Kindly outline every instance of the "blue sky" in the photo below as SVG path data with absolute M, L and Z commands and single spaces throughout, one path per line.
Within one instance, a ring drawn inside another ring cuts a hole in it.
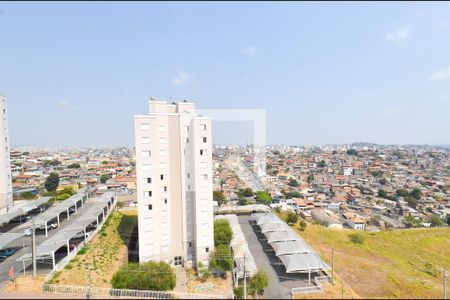
M 150 96 L 168 100 L 194 100 L 199 108 L 263 108 L 267 110 L 267 141 L 272 144 L 318 144 L 358 142 L 393 143 L 450 144 L 450 3 L 324 3 L 247 3 L 243 2 L 223 3 L 159 3 L 153 2 L 115 3 L 15 3 L 1 2 L 0 7 L 0 90 L 8 97 L 10 136 L 12 145 L 125 145 L 134 143 L 133 115 L 147 113 L 147 101 Z M 214 125 L 213 140 L 217 143 L 241 143 L 251 140 L 251 123 L 242 122 L 234 124 L 220 122 Z

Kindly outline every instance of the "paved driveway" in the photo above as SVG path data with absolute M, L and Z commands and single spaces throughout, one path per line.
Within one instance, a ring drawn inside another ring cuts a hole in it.
M 255 262 L 258 268 L 262 268 L 269 275 L 269 287 L 264 290 L 264 298 L 272 298 L 291 299 L 290 291 L 295 287 L 308 286 L 308 274 L 286 274 L 284 265 L 281 262 L 274 254 L 272 247 L 263 240 L 265 236 L 258 232 L 258 227 L 253 228 L 250 224 L 251 216 L 247 215 L 238 216 L 239 223 Z M 319 274 L 312 274 L 312 278 Z

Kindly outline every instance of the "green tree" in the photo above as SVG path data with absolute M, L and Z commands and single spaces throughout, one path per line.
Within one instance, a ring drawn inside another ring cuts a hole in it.
M 103 166 L 104 165 L 108 164 L 108 161 L 104 160 L 105 161 L 102 161 Z
M 383 172 L 381 171 L 375 171 L 371 173 L 372 175 L 373 176 L 377 178 L 381 178 L 383 176 Z
M 233 233 L 229 223 L 228 220 L 224 219 L 217 219 L 215 220 L 214 221 L 214 240 L 215 246 L 222 245 L 224 245 L 229 246 L 231 242 L 233 235 Z
M 419 227 L 421 225 L 419 220 L 412 216 L 407 216 L 404 218 L 404 222 L 407 227 Z
M 312 175 L 308 175 L 307 180 L 308 183 L 311 183 L 314 179 L 314 175 L 310 174 Z
M 379 189 L 378 191 L 378 195 L 379 197 L 388 199 L 389 198 L 386 191 L 382 189 Z
M 56 189 L 58 188 L 59 184 L 59 177 L 58 173 L 54 172 L 53 172 L 49 174 L 49 175 L 46 179 L 44 185 L 45 189 L 49 192 L 54 193 L 54 199 L 56 202 Z
M 298 198 L 302 196 L 301 195 L 298 191 L 294 191 L 290 192 L 287 192 L 285 195 L 286 199 Z
M 446 223 L 450 226 L 450 215 L 448 215 L 446 219 Z
M 227 184 L 225 183 L 227 182 L 223 179 L 220 180 L 220 185 L 222 189 L 223 185 Z
M 320 168 L 324 168 L 326 164 L 324 160 L 322 160 L 316 165 Z
M 262 296 L 264 292 L 264 289 L 268 287 L 269 283 L 269 279 L 267 273 L 261 269 L 258 269 L 256 273 L 249 279 L 248 287 L 250 295 L 252 295 L 254 299 L 255 297 L 256 299 L 256 295 Z
M 299 228 L 302 232 L 303 231 L 306 229 L 307 225 L 307 224 L 302 218 L 299 223 Z
M 224 196 L 223 191 L 213 191 L 213 199 L 215 202 L 216 200 L 219 206 L 220 206 L 226 203 L 227 200 L 225 194 Z
M 299 185 L 298 181 L 292 178 L 288 180 L 290 181 L 289 182 L 288 185 L 292 187 L 298 187 Z
M 397 196 L 402 197 L 409 196 L 409 194 L 408 190 L 404 189 L 397 189 L 396 192 Z
M 418 203 L 416 199 L 410 196 L 406 196 L 405 198 L 404 196 L 404 200 L 409 204 L 407 205 L 413 208 L 416 208 Z
M 169 264 L 161 261 L 159 262 L 150 261 L 145 263 L 129 263 L 121 267 L 114 275 L 111 281 L 113 288 L 122 289 L 150 290 L 163 291 L 172 290 L 176 284 L 176 275 Z
M 430 223 L 435 227 L 439 227 L 444 225 L 445 224 L 443 220 L 439 216 L 435 214 L 435 215 L 432 216 L 431 221 Z
M 100 181 L 102 184 L 106 183 L 106 181 L 110 179 L 110 178 L 109 174 L 102 174 L 100 177 Z
M 286 220 L 287 224 L 292 225 L 297 223 L 298 219 L 298 217 L 296 213 L 291 211 L 286 215 Z
M 72 169 L 79 169 L 81 167 L 79 163 L 73 163 L 67 166 L 69 167 L 67 168 Z
M 410 196 L 417 200 L 420 200 L 422 195 L 421 190 L 417 188 L 415 188 L 411 191 Z
M 268 192 L 264 191 L 257 191 L 256 194 L 255 198 L 258 203 L 266 204 L 267 205 L 271 203 L 272 202 L 272 198 L 269 194 Z
M 353 149 L 349 149 L 348 151 L 347 149 L 347 155 L 351 155 L 355 156 L 359 154 L 358 153 L 357 151 Z

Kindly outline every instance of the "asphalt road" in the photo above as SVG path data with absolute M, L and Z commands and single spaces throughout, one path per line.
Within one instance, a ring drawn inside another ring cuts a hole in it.
M 262 268 L 269 276 L 269 286 L 265 289 L 263 297 L 273 299 L 291 299 L 291 292 L 292 288 L 297 287 L 308 286 L 308 274 L 286 274 L 284 265 L 281 262 L 275 255 L 270 245 L 269 245 L 260 239 L 263 238 L 263 234 L 257 232 L 257 228 L 254 229 L 250 224 L 251 216 L 247 215 L 238 216 L 239 223 L 255 262 L 258 268 Z

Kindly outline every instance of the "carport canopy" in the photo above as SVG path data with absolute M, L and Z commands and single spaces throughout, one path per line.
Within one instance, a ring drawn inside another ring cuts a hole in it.
M 260 225 L 261 231 L 261 233 L 272 232 L 276 232 L 289 231 L 293 230 L 285 223 L 266 223 Z
M 21 238 L 24 234 L 22 233 L 0 233 L 0 249 L 5 249 L 7 245 L 17 239 Z
M 314 253 L 315 251 L 307 244 L 302 240 L 293 240 L 295 241 L 276 242 L 271 244 L 272 247 L 275 251 L 276 256 L 287 255 L 305 253 Z
M 60 214 L 67 211 L 70 207 L 75 206 L 78 201 L 82 200 L 83 196 L 84 195 L 77 194 L 51 207 L 47 210 L 34 218 L 34 224 L 38 226 L 40 225 L 44 225 L 51 220 L 55 218 Z M 33 222 L 33 220 L 31 220 L 21 225 L 22 228 L 27 228 L 32 226 Z
M 7 223 L 11 220 L 18 216 L 25 214 L 30 211 L 49 201 L 50 197 L 43 197 L 33 201 L 25 201 L 20 204 L 16 206 L 14 206 L 10 209 L 11 211 L 7 213 L 0 216 L 0 225 Z
M 267 239 L 267 243 L 272 244 L 272 243 L 288 241 L 292 241 L 301 240 L 301 238 L 295 233 L 291 231 L 282 231 L 278 232 L 268 232 L 263 235 L 265 235 Z
M 300 254 L 286 255 L 279 256 L 279 258 L 285 266 L 287 273 L 310 272 L 312 271 L 329 270 L 329 265 L 325 264 L 317 253 L 304 253 Z

